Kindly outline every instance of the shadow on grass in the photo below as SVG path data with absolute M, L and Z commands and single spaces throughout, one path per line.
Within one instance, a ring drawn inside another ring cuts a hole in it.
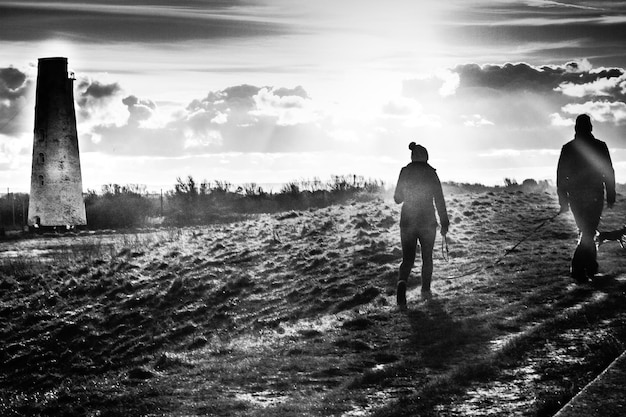
M 440 300 L 435 299 L 427 301 L 423 309 L 407 311 L 406 315 L 412 330 L 412 335 L 407 342 L 419 352 L 424 366 L 432 368 L 445 369 L 453 364 L 453 359 L 464 346 L 479 344 L 489 336 L 484 324 L 473 318 L 456 318 L 448 313 L 445 304 Z
M 491 383 L 514 374 L 516 369 L 525 369 L 530 363 L 536 373 L 543 377 L 525 385 L 535 396 L 528 415 L 552 415 L 626 349 L 626 283 L 616 274 L 608 274 L 596 282 L 572 288 L 562 288 L 555 303 L 544 311 L 538 309 L 529 314 L 520 314 L 527 325 L 497 349 L 487 349 L 490 341 L 497 335 L 500 322 L 497 317 L 480 321 L 475 318 L 456 320 L 449 315 L 441 303 L 429 303 L 425 309 L 406 313 L 414 331 L 409 342 L 414 344 L 420 357 L 414 365 L 428 367 L 431 372 L 417 391 L 378 410 L 374 416 L 438 416 L 438 407 L 453 402 L 455 398 L 462 400 L 470 387 L 489 387 Z M 573 355 L 572 360 L 563 362 L 552 356 L 556 352 Z

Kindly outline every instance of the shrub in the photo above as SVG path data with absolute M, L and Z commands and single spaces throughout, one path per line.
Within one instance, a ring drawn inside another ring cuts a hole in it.
M 234 190 L 232 184 L 224 181 L 204 182 L 199 185 L 190 175 L 184 181 L 179 177 L 173 191 L 168 194 L 169 203 L 166 215 L 169 222 L 180 226 L 214 222 L 236 218 L 249 213 L 274 212 L 324 207 L 333 204 L 339 204 L 355 198 L 362 200 L 377 197 L 385 191 L 383 182 L 369 179 L 355 175 L 339 176 L 335 174 L 327 184 L 316 178 L 309 180 L 292 181 L 283 185 L 278 193 L 266 192 L 257 183 L 247 183 Z
M 94 190 L 89 190 L 85 200 L 87 220 L 88 227 L 93 229 L 114 228 L 130 228 L 143 226 L 147 217 L 152 216 L 156 214 L 156 208 L 151 200 L 143 195 L 145 193 L 142 187 L 137 185 L 131 185 L 121 186 L 117 184 L 104 185 L 100 196 Z
M 0 197 L 0 228 L 14 228 L 19 229 L 26 224 L 26 220 L 29 201 L 29 195 L 24 193 L 7 193 Z

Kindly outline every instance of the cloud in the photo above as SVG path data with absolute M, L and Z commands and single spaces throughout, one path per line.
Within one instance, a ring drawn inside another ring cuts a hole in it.
M 128 109 L 121 99 L 123 92 L 122 87 L 116 82 L 109 83 L 88 78 L 82 78 L 77 83 L 75 88 L 76 110 L 76 120 L 79 125 L 79 132 L 89 132 L 93 127 L 101 125 L 110 125 L 121 126 L 127 123 L 129 116 Z
M 92 82 L 86 79 L 79 81 L 78 88 L 83 91 L 81 93 L 81 97 L 85 99 L 91 98 L 96 100 L 101 99 L 105 99 L 109 97 L 113 96 L 121 90 L 119 84 L 115 83 L 108 84 L 104 84 L 98 81 L 94 81 Z
M 13 67 L 0 68 L 0 172 L 7 172 L 9 177 L 20 174 L 23 169 L 32 149 L 31 147 L 32 141 L 33 112 L 34 106 L 29 98 L 32 92 L 32 81 L 27 73 Z
M 461 117 L 464 121 L 464 125 L 468 127 L 475 127 L 492 126 L 495 124 L 494 123 L 482 117 L 482 116 L 478 114 L 474 114 L 472 115 L 462 115 Z
M 23 96 L 27 87 L 27 74 L 13 67 L 6 68 L 0 68 L 0 98 L 13 98 Z
M 602 8 L 585 5 L 570 4 L 556 1 L 546 0 L 526 0 L 526 4 L 530 6 L 542 8 L 569 8 L 587 10 L 602 10 Z
M 617 68 L 593 68 L 588 60 L 548 66 L 533 66 L 529 64 L 508 64 L 484 66 L 469 64 L 455 67 L 444 76 L 436 75 L 405 81 L 401 95 L 372 105 L 380 111 L 366 118 L 353 114 L 337 114 L 310 96 L 303 86 L 291 88 L 241 84 L 210 92 L 165 116 L 159 114 L 159 108 L 153 100 L 123 93 L 121 87 L 113 83 L 91 81 L 83 85 L 84 103 L 97 111 L 91 112 L 91 121 L 100 120 L 85 131 L 89 143 L 82 148 L 87 152 L 130 156 L 135 155 L 170 158 L 231 153 L 281 153 L 330 151 L 359 153 L 374 152 L 379 156 L 394 155 L 392 143 L 417 137 L 447 161 L 466 160 L 494 149 L 504 148 L 522 150 L 559 148 L 563 138 L 571 128 L 573 115 L 584 112 L 591 114 L 597 122 L 608 122 L 617 127 L 626 125 L 626 108 L 613 97 L 602 97 L 603 101 L 586 102 L 563 92 L 569 83 L 590 90 L 610 81 L 612 88 L 602 90 L 616 92 L 621 86 L 624 71 Z M 108 109 L 93 105 L 104 102 L 123 111 L 122 123 L 112 123 L 101 115 Z M 447 82 L 454 94 L 441 95 L 441 89 Z M 152 123 L 160 117 L 161 123 Z
M 210 92 L 204 98 L 193 100 L 186 106 L 171 113 L 160 123 L 153 123 L 159 110 L 153 101 L 130 95 L 119 99 L 120 88 L 107 84 L 96 90 L 106 92 L 96 98 L 83 87 L 85 99 L 80 102 L 88 108 L 91 120 L 101 120 L 100 124 L 88 126 L 90 142 L 86 150 L 118 154 L 142 154 L 174 156 L 202 153 L 243 152 L 279 152 L 320 148 L 325 140 L 331 140 L 331 135 L 320 128 L 325 116 L 302 87 L 287 88 L 260 87 L 244 84 Z M 123 123 L 111 123 L 97 113 L 106 111 L 94 104 L 117 98 L 125 108 L 126 117 Z M 99 85 L 93 82 L 89 85 Z
M 32 90 L 32 81 L 25 72 L 13 67 L 8 67 L 4 68 L 0 68 L 0 134 L 12 135 L 27 130 L 24 128 L 27 116 L 30 116 L 31 111 L 24 111 Z
M 550 114 L 550 124 L 553 126 L 563 127 L 567 127 L 574 126 L 575 123 L 573 119 L 569 118 L 564 118 L 558 113 L 554 113 Z
M 92 80 L 88 78 L 83 78 L 78 81 L 76 88 L 76 99 L 78 107 L 78 117 L 87 120 L 91 118 L 97 113 L 107 109 L 108 106 L 122 93 L 122 89 L 118 83 L 104 83 L 97 80 Z
M 413 79 L 403 81 L 402 90 L 405 96 L 437 97 L 437 96 L 446 97 L 454 94 L 459 86 L 460 82 L 460 74 L 449 70 L 448 70 L 429 76 L 423 76 Z
M 305 89 L 301 86 L 298 86 L 292 89 L 286 88 L 278 88 L 273 90 L 273 94 L 279 97 L 288 97 L 292 96 L 295 97 L 299 97 L 303 99 L 311 99 Z
M 608 122 L 617 125 L 626 125 L 626 103 L 622 102 L 596 101 L 588 101 L 584 103 L 577 103 L 569 104 L 563 107 L 561 111 L 572 115 L 576 115 L 586 113 L 591 117 L 593 121 L 602 122 Z
M 388 123 L 398 124 L 404 127 L 411 128 L 430 126 L 431 127 L 439 127 L 443 124 L 440 116 L 431 112 L 425 112 L 422 104 L 415 99 L 404 97 L 397 97 L 390 100 L 382 105 L 382 114 L 379 116 Z
M 261 88 L 254 97 L 256 109 L 249 113 L 260 118 L 271 118 L 276 120 L 276 124 L 280 126 L 286 126 L 310 123 L 314 121 L 319 117 L 312 103 L 305 91 L 301 87 L 293 90 L 281 89 L 275 91 L 268 88 Z
M 223 125 L 227 123 L 241 127 L 246 127 L 258 123 L 263 119 L 281 126 L 297 125 L 311 123 L 318 119 L 320 115 L 305 90 L 300 86 L 293 89 L 284 88 L 260 87 L 249 85 L 241 85 L 227 88 L 221 91 L 211 92 L 203 100 L 194 100 L 187 108 L 190 120 L 194 120 L 194 126 L 198 127 L 208 123 L 213 126 L 217 124 Z
M 178 114 L 171 127 L 184 133 L 188 143 L 204 144 L 208 146 L 215 144 L 208 139 L 217 137 L 214 132 L 221 129 L 227 130 L 244 129 L 258 124 L 258 118 L 250 113 L 256 110 L 255 97 L 262 88 L 250 85 L 244 84 L 242 85 L 229 87 L 223 90 L 211 92 L 203 99 L 194 100 L 186 107 L 185 111 Z M 191 140 L 196 137 L 204 140 Z
M 626 99 L 626 75 L 620 70 L 614 69 L 614 75 L 596 79 L 589 82 L 581 83 L 564 82 L 558 86 L 555 90 L 568 96 L 581 98 L 590 96 L 595 97 L 602 97 L 613 98 L 617 100 L 622 100 Z
M 418 101 L 412 98 L 398 97 L 399 98 L 392 99 L 385 103 L 382 108 L 383 114 L 391 116 L 408 116 L 422 111 L 422 107 Z
M 141 122 L 149 120 L 153 115 L 156 109 L 155 103 L 149 100 L 142 100 L 133 95 L 123 98 L 122 103 L 127 106 L 129 114 L 128 125 L 139 125 Z
M 102 156 L 160 158 L 165 161 L 183 158 L 229 154 L 287 154 L 319 152 L 396 157 L 397 149 L 405 150 L 408 140 L 418 140 L 428 147 L 441 166 L 461 170 L 472 165 L 472 161 L 491 150 L 512 149 L 520 152 L 521 157 L 529 158 L 533 149 L 558 149 L 566 132 L 570 132 L 572 116 L 586 111 L 605 129 L 610 123 L 615 133 L 626 124 L 626 110 L 616 97 L 623 85 L 624 70 L 617 68 L 594 68 L 586 60 L 550 66 L 533 66 L 529 64 L 461 65 L 439 74 L 407 80 L 400 95 L 369 103 L 367 108 L 378 110 L 364 117 L 352 107 L 344 114 L 312 97 L 302 85 L 291 88 L 242 84 L 208 92 L 184 106 L 159 108 L 157 101 L 126 92 L 122 86 L 105 78 L 80 79 L 76 84 L 77 113 L 80 117 L 79 133 L 82 153 L 98 152 Z M 600 91 L 614 95 L 591 96 L 593 100 L 565 94 L 565 89 L 578 87 L 589 93 Z M 20 78 L 12 72 L 6 85 L 18 86 Z
M 597 121 L 623 125 L 625 117 L 623 112 L 626 89 L 626 74 L 623 68 L 594 68 L 587 59 L 558 65 L 535 66 L 525 63 L 490 64 L 486 65 L 470 64 L 459 65 L 451 69 L 451 73 L 457 75 L 457 85 L 453 93 L 441 98 L 436 94 L 443 82 L 432 77 L 405 81 L 403 91 L 404 95 L 420 101 L 429 113 L 440 116 L 446 125 L 453 126 L 459 117 L 463 127 L 478 127 L 492 125 L 505 129 L 541 129 L 541 126 L 559 128 L 570 126 L 571 122 L 568 115 L 587 112 L 594 115 Z M 388 106 L 386 110 L 393 109 L 397 112 L 403 109 Z M 470 105 L 473 115 L 466 115 Z
M 240 114 L 247 117 L 249 111 L 255 108 L 255 103 L 254 98 L 262 88 L 250 85 L 244 84 L 242 85 L 229 87 L 223 90 L 209 93 L 205 98 L 193 100 L 187 107 L 190 117 L 195 117 L 199 114 L 201 118 L 211 120 L 219 114 L 234 115 L 233 117 Z M 236 121 L 240 124 L 245 124 L 250 120 L 246 117 L 241 120 Z
M 3 23 L 0 29 L 0 40 L 36 41 L 57 38 L 89 40 L 96 43 L 133 41 L 138 42 L 164 42 L 206 39 L 241 38 L 284 34 L 291 30 L 288 20 L 275 18 L 261 5 L 253 5 L 244 1 L 227 2 L 223 1 L 199 2 L 191 0 L 177 1 L 175 5 L 164 3 L 156 5 L 152 2 L 139 1 L 135 0 L 116 4 L 105 2 L 65 2 L 45 1 L 7 1 L 0 3 L 0 13 L 3 17 Z M 157 28 L 168 28 L 161 31 Z
M 442 74 L 438 77 L 444 81 L 438 91 L 441 96 L 446 97 L 454 94 L 459 86 L 460 82 L 460 76 L 456 73 L 450 71 L 446 71 L 446 72 Z
M 583 96 L 582 92 L 589 93 L 595 91 L 608 90 L 611 86 L 615 92 L 618 85 L 624 85 L 624 70 L 619 68 L 605 68 L 593 69 L 589 61 L 584 60 L 576 62 L 570 62 L 563 65 L 556 65 L 536 67 L 525 63 L 509 63 L 502 65 L 490 65 L 466 64 L 455 67 L 452 71 L 459 75 L 459 84 L 458 91 L 480 88 L 490 90 L 498 94 L 519 91 L 532 91 L 547 94 L 554 92 L 575 96 Z
M 585 60 L 567 62 L 562 65 L 553 65 L 535 66 L 525 63 L 488 64 L 484 65 L 473 63 L 459 65 L 435 76 L 418 78 L 404 81 L 403 86 L 403 94 L 408 97 L 423 97 L 429 100 L 437 99 L 437 95 L 444 97 L 449 97 L 457 94 L 475 96 L 490 96 L 524 92 L 533 92 L 548 95 L 558 95 L 565 94 L 573 96 L 585 92 L 598 91 L 612 87 L 611 93 L 615 93 L 619 88 L 626 89 L 624 82 L 624 70 L 619 68 L 602 68 L 594 69 L 589 61 Z
M 565 82 L 575 83 L 588 82 L 604 76 L 604 74 L 592 74 L 581 69 L 585 66 L 573 62 L 560 66 L 549 66 L 535 67 L 525 63 L 509 63 L 502 65 L 488 65 L 468 64 L 456 66 L 452 71 L 459 75 L 459 90 L 475 88 L 482 88 L 494 90 L 499 92 L 518 91 L 529 91 L 550 92 Z

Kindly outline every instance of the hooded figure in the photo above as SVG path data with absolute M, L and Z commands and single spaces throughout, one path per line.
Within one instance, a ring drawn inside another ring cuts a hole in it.
M 435 215 L 435 206 L 441 223 L 441 235 L 445 236 L 449 227 L 449 221 L 440 181 L 435 169 L 428 164 L 428 151 L 422 146 L 412 142 L 409 146 L 412 162 L 401 170 L 394 196 L 395 203 L 403 203 L 400 220 L 401 240 L 403 255 L 403 260 L 399 270 L 397 293 L 397 303 L 403 308 L 406 304 L 406 284 L 415 261 L 416 255 L 417 242 L 420 242 L 422 261 L 421 288 L 423 298 L 431 298 L 430 288 L 433 269 L 432 255 L 436 236 L 437 222 Z
M 580 233 L 578 245 L 572 257 L 570 273 L 572 277 L 579 283 L 584 283 L 598 272 L 597 251 L 594 238 L 599 224 L 604 205 L 605 189 L 607 205 L 610 209 L 613 205 L 616 197 L 614 172 L 609 152 L 605 142 L 595 139 L 592 133 L 592 125 L 590 117 L 585 114 L 577 116 L 575 127 L 575 136 L 573 140 L 565 144 L 562 148 L 557 169 L 557 190 L 561 212 L 567 212 L 570 207 Z

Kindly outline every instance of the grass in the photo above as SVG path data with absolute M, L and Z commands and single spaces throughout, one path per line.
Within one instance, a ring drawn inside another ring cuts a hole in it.
M 160 415 L 325 416 L 329 415 L 426 416 L 476 413 L 477 404 L 495 415 L 551 415 L 626 347 L 626 285 L 620 274 L 621 248 L 605 245 L 601 252 L 606 282 L 576 288 L 565 275 L 572 242 L 564 236 L 572 228 L 567 217 L 551 223 L 487 272 L 452 279 L 478 259 L 494 260 L 524 234 L 524 227 L 505 226 L 521 216 L 543 219 L 554 203 L 547 194 L 494 194 L 456 197 L 449 202 L 451 214 L 460 219 L 452 233 L 451 250 L 461 254 L 446 262 L 436 257 L 435 299 L 421 302 L 414 278 L 409 285 L 409 309 L 402 313 L 393 306 L 398 252 L 397 207 L 370 202 L 270 216 L 264 215 L 231 225 L 155 230 L 143 233 L 85 235 L 71 238 L 47 238 L 19 243 L 29 250 L 46 249 L 41 259 L 11 258 L 2 265 L 11 276 L 0 281 L 0 339 L 6 341 L 0 348 L 0 409 L 3 415 Z M 520 200 L 530 202 L 532 209 L 522 213 Z M 465 207 L 474 207 L 471 216 L 464 216 Z M 495 203 L 472 206 L 472 201 Z
M 533 322 L 537 323 L 511 337 L 500 347 L 490 352 L 467 356 L 459 363 L 429 381 L 415 393 L 407 396 L 383 408 L 373 415 L 380 417 L 385 416 L 439 415 L 434 405 L 445 404 L 451 398 L 462 396 L 469 389 L 487 381 L 505 378 L 507 372 L 521 366 L 531 357 L 538 358 L 536 372 L 545 380 L 552 380 L 556 388 L 549 392 L 528 411 L 534 415 L 552 415 L 596 375 L 603 370 L 626 349 L 626 284 L 614 283 L 607 287 L 606 297 L 595 301 L 589 301 L 585 290 L 573 291 L 557 302 L 551 312 L 554 316 L 546 319 L 547 312 L 539 308 L 527 312 L 505 326 L 518 328 Z M 445 325 L 433 332 L 424 331 L 424 327 L 420 328 L 420 336 L 425 340 L 437 340 L 436 344 L 429 344 L 429 348 L 436 352 L 437 366 L 450 365 L 449 358 L 446 352 L 454 351 L 464 344 L 480 344 L 480 339 L 493 340 L 497 338 L 502 324 L 492 317 L 491 323 L 485 323 L 478 331 L 475 323 L 455 327 L 474 329 L 471 337 L 463 336 L 464 332 L 458 330 L 452 331 Z M 570 367 L 556 367 L 551 363 L 550 355 L 542 351 L 551 349 L 551 343 L 556 343 L 555 336 L 582 329 L 590 333 L 583 345 L 570 345 L 569 350 L 578 350 L 579 361 Z M 372 382 L 380 386 L 397 376 L 397 371 L 391 369 L 374 379 L 366 377 L 354 383 L 353 387 Z M 565 374 L 571 386 L 557 386 Z M 430 364 L 427 357 L 420 361 L 421 366 Z M 400 364 L 396 368 L 408 368 L 407 364 Z

